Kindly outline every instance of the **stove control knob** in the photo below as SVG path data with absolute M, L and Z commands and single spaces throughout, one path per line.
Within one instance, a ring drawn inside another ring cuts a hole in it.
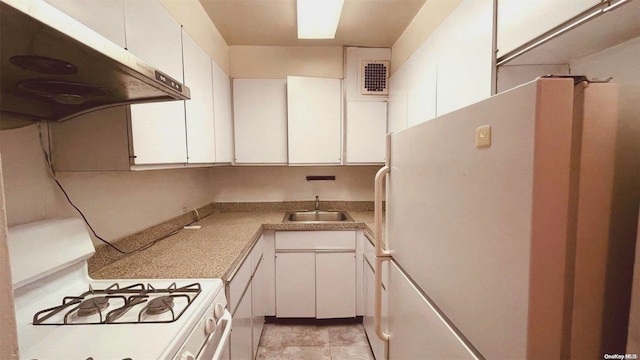
M 212 317 L 208 317 L 205 322 L 205 334 L 208 335 L 212 333 L 216 330 L 216 324 L 217 326 L 215 319 Z
M 182 355 L 180 359 L 183 360 L 196 360 L 196 357 L 189 351 L 185 351 Z
M 214 308 L 214 312 L 213 314 L 215 319 L 217 320 L 221 318 L 223 316 L 224 312 L 224 305 L 220 303 L 217 303 Z

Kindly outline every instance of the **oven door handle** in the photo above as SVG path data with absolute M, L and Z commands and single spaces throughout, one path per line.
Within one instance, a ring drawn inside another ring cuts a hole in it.
M 196 360 L 221 360 L 223 356 L 225 348 L 231 332 L 232 324 L 232 316 L 228 309 L 225 309 L 223 314 L 219 320 L 217 328 L 214 332 L 209 335 L 202 350 L 200 352 Z M 223 331 L 218 340 L 213 339 L 220 335 L 219 331 Z M 215 349 L 209 347 L 216 347 L 212 357 L 210 352 Z

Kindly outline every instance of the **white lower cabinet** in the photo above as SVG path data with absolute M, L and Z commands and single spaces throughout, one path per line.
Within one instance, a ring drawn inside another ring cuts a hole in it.
M 356 316 L 356 252 L 355 243 L 356 235 L 355 231 L 291 231 L 289 232 L 276 232 L 276 259 L 275 263 L 276 287 L 276 316 L 280 318 L 347 318 Z
M 356 296 L 355 251 L 344 252 L 321 251 L 316 254 L 315 260 L 316 288 L 316 318 L 320 319 L 335 318 L 346 318 L 355 316 L 356 308 Z
M 285 318 L 306 317 L 316 317 L 316 270 L 315 265 L 316 257 L 315 252 L 281 252 L 276 254 L 276 311 L 277 317 Z
M 380 360 L 385 359 L 384 354 L 384 342 L 380 340 L 376 333 L 375 326 L 375 264 L 370 264 L 368 260 L 365 257 L 364 262 L 365 309 L 365 314 L 363 318 L 363 324 L 375 359 Z M 386 298 L 386 291 L 383 287 L 382 298 L 383 296 L 383 305 Z
M 371 243 L 365 239 L 365 253 L 363 259 L 364 303 L 364 308 L 363 325 L 375 359 L 379 360 L 386 359 L 385 354 L 385 344 L 377 335 L 375 328 L 375 303 L 376 275 L 375 270 L 376 266 L 375 249 Z M 387 285 L 388 263 L 384 263 L 382 274 L 382 323 L 383 329 L 386 329 L 387 299 L 385 283 Z
M 265 311 L 265 291 L 266 281 L 265 280 L 266 268 L 261 250 L 258 255 L 260 255 L 256 266 L 257 266 L 251 283 L 252 293 L 252 349 L 254 357 L 256 357 L 259 343 L 264 325 L 266 312 Z
M 252 359 L 252 321 L 252 291 L 251 286 L 248 286 L 244 295 L 240 300 L 233 316 L 232 325 L 232 331 L 230 337 L 230 351 L 231 359 Z
M 243 360 L 254 359 L 257 354 L 257 350 L 264 323 L 265 313 L 264 309 L 265 297 L 269 292 L 269 285 L 266 281 L 268 269 L 265 265 L 263 254 L 263 237 L 261 237 L 227 284 L 228 305 L 233 317 L 232 330 L 229 341 L 229 355 L 224 359 Z

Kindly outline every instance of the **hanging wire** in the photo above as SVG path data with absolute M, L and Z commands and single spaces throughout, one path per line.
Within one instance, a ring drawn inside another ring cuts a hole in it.
M 172 232 L 164 236 L 133 250 L 129 251 L 123 250 L 100 236 L 96 232 L 84 214 L 78 206 L 76 206 L 62 185 L 56 177 L 49 154 L 46 149 L 42 133 L 42 128 L 40 122 L 37 125 L 40 143 L 44 158 L 45 159 L 49 174 L 63 194 L 68 202 L 79 214 L 94 236 L 96 238 L 119 253 L 126 255 L 130 255 L 147 249 L 154 245 L 160 241 L 165 239 L 178 233 L 179 229 Z M 48 130 L 48 124 L 47 127 L 47 134 Z

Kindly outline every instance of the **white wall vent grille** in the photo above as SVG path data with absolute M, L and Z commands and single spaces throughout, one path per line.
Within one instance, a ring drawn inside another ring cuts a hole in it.
M 388 95 L 389 65 L 389 61 L 374 61 L 366 60 L 361 62 L 361 69 L 360 73 L 361 79 L 361 94 L 366 95 Z

